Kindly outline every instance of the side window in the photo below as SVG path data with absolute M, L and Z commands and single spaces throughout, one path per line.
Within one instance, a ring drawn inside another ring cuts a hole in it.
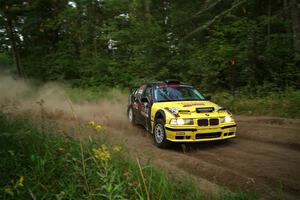
M 152 99 L 152 87 L 150 86 L 148 86 L 145 90 L 142 96 L 142 98 L 147 98 L 150 103 Z
M 145 90 L 146 86 L 147 85 L 142 85 L 141 87 L 137 89 L 136 93 L 136 97 L 139 99 L 141 99 L 141 97 Z

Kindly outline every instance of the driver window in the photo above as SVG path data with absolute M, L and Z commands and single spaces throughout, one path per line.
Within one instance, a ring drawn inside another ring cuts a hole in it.
M 152 87 L 150 86 L 148 86 L 144 92 L 142 96 L 142 98 L 147 98 L 149 103 L 150 101 L 151 103 L 152 97 Z

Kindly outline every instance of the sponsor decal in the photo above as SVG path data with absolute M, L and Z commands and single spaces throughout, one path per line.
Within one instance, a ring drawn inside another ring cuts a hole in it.
M 146 85 L 142 85 L 138 90 L 138 94 L 140 94 L 141 95 L 146 87 Z
M 209 112 L 213 112 L 214 111 L 214 107 L 208 107 L 204 108 L 196 108 L 196 110 L 198 113 Z
M 164 88 L 168 87 L 173 88 L 181 87 L 194 88 L 191 86 L 187 85 L 173 84 L 161 84 L 155 87 L 158 88 Z
M 171 88 L 175 88 L 180 86 L 177 84 L 167 84 L 169 85 L 165 84 L 159 85 L 160 88 L 170 87 Z
M 189 104 L 183 104 L 183 107 L 187 107 L 196 106 L 204 106 L 204 104 L 202 103 L 193 103 Z
M 180 110 L 177 112 L 184 113 L 190 113 L 190 110 Z
M 175 107 L 169 108 L 170 107 L 165 107 L 166 110 L 170 112 L 170 113 L 176 117 L 179 117 L 178 111 L 181 109 Z
M 144 89 L 139 89 L 138 92 L 138 94 L 142 94 L 143 90 Z

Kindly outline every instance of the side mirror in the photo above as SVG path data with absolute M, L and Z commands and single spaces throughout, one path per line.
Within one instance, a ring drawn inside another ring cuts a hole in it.
M 207 96 L 206 95 L 205 100 L 211 100 L 211 96 Z
M 149 103 L 148 99 L 146 97 L 142 97 L 141 100 L 142 103 Z

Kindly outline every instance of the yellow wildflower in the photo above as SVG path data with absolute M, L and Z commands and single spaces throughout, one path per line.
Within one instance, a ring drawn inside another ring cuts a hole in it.
M 109 152 L 105 144 L 101 145 L 98 149 L 93 149 L 95 158 L 99 160 L 106 161 L 107 161 L 111 160 L 111 157 Z
M 114 145 L 113 151 L 117 153 L 121 151 L 122 150 L 122 146 L 118 145 L 116 145 L 115 147 Z
M 102 126 L 100 125 L 96 125 L 95 130 L 98 132 L 100 132 L 102 128 Z
M 60 197 L 64 197 L 65 196 L 65 192 L 63 191 L 61 191 L 59 195 Z
M 4 189 L 4 192 L 12 196 L 14 195 L 14 193 L 12 189 L 13 188 L 7 187 Z
M 95 125 L 95 121 L 92 120 L 88 122 L 88 126 L 90 127 L 94 127 Z
M 24 186 L 23 181 L 24 183 L 24 176 L 20 176 L 20 177 L 17 183 L 18 187 L 23 187 Z

